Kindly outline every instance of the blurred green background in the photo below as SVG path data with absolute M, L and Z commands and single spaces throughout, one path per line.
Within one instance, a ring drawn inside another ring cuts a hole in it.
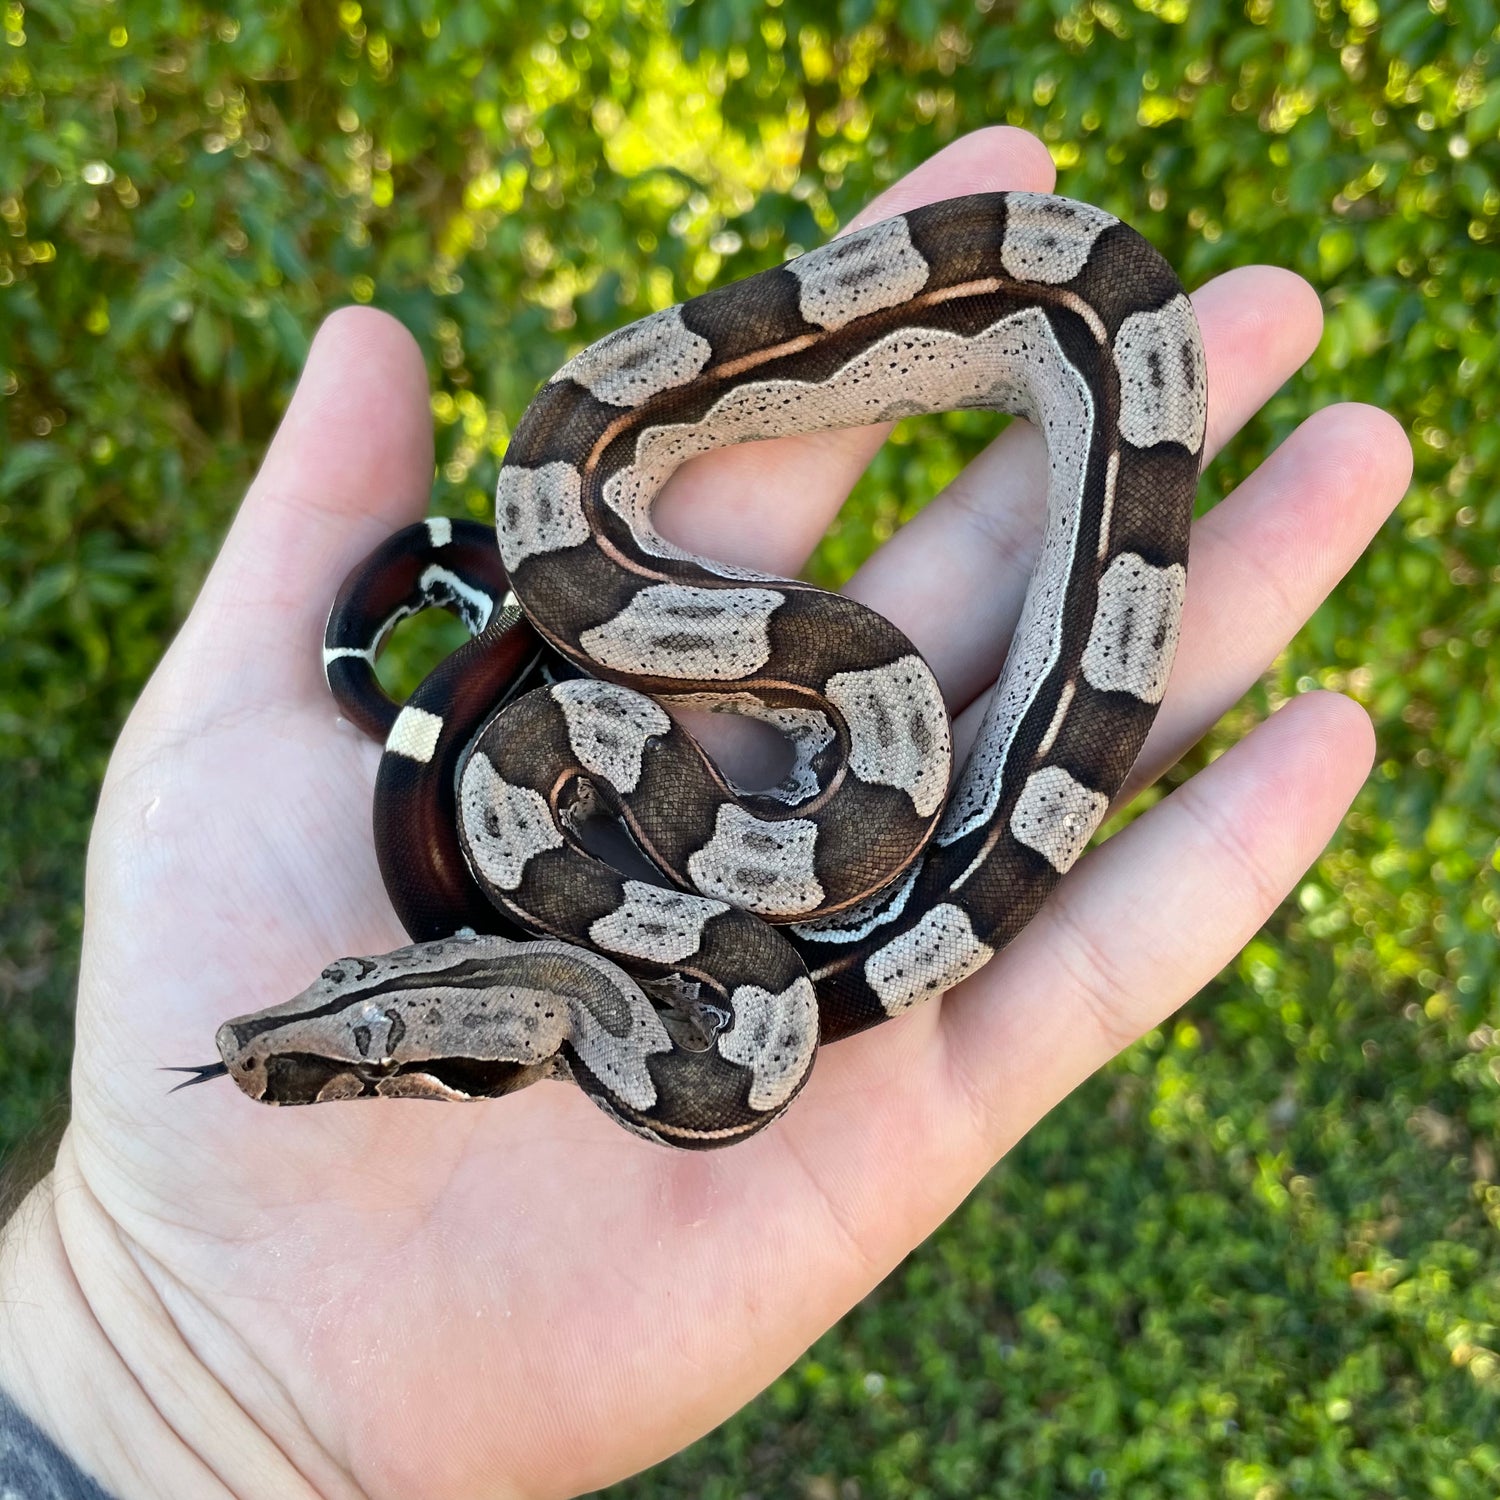
M 238 18 L 185 0 L 0 0 L 0 810 L 0 1151 L 11 1151 L 54 1110 L 65 1086 L 88 820 L 107 752 L 124 714 L 186 607 L 279 416 L 319 318 L 348 299 L 389 308 L 430 355 L 441 511 L 487 516 L 498 457 L 531 392 L 573 349 L 623 322 L 816 244 L 884 184 L 966 129 L 1005 120 L 1041 133 L 1060 167 L 1060 189 L 1124 215 L 1156 241 L 1192 284 L 1248 260 L 1289 264 L 1320 288 L 1328 326 L 1317 355 L 1205 477 L 1201 503 L 1211 505 L 1313 408 L 1347 397 L 1379 402 L 1400 416 L 1418 456 L 1413 490 L 1357 569 L 1178 779 L 1290 694 L 1318 683 L 1355 695 L 1378 722 L 1380 761 L 1343 832 L 1270 925 L 1201 998 L 1055 1111 L 931 1241 L 749 1409 L 675 1460 L 610 1493 L 623 1497 L 1206 1495 L 1493 1496 L 1500 1492 L 1500 1253 L 1496 626 L 1500 624 L 1496 299 L 1500 277 L 1500 33 L 1484 0 L 1012 3 L 1002 0 L 619 0 L 264 4 Z M 835 583 L 994 432 L 992 421 L 973 414 L 906 423 L 864 480 L 811 570 Z

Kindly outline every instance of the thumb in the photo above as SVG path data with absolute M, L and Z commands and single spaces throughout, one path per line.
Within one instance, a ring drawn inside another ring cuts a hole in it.
M 173 652 L 173 667 L 186 670 L 204 711 L 223 710 L 226 698 L 266 704 L 323 701 L 327 690 L 321 674 L 321 634 L 334 595 L 350 568 L 384 536 L 425 513 L 434 464 L 427 375 L 419 348 L 402 324 L 376 309 L 351 307 L 332 313 L 319 330 L 290 404 Z

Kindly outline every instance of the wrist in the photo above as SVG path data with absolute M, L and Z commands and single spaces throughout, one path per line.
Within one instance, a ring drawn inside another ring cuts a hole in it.
M 77 1173 L 67 1135 L 52 1173 L 34 1188 L 0 1234 L 0 1391 L 85 1474 L 116 1500 L 204 1500 L 208 1497 L 269 1494 L 312 1497 L 318 1493 L 249 1417 L 181 1334 L 121 1233 Z

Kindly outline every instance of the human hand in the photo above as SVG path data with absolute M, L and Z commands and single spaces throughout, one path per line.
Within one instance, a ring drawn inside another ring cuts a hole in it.
M 194 1058 L 223 1019 L 293 995 L 334 956 L 400 946 L 369 842 L 369 799 L 378 749 L 339 721 L 321 676 L 319 647 L 326 606 L 347 569 L 388 532 L 425 512 L 432 461 L 425 368 L 409 334 L 379 312 L 345 310 L 321 331 L 292 405 L 189 620 L 132 715 L 111 762 L 91 845 L 72 1120 L 46 1202 L 31 1215 L 32 1250 L 8 1253 L 54 1276 L 118 1363 L 126 1398 L 103 1432 L 77 1437 L 62 1341 L 45 1300 L 7 1313 L 24 1355 L 0 1355 L 0 1386 L 42 1393 L 31 1409 L 124 1494 L 568 1495 L 659 1460 L 745 1403 L 947 1215 L 978 1179 L 1050 1106 L 1219 972 L 1319 852 L 1369 768 L 1372 733 L 1359 707 L 1331 694 L 1303 696 L 1075 867 L 1020 939 L 952 994 L 826 1051 L 787 1117 L 728 1153 L 683 1155 L 645 1146 L 610 1123 L 578 1091 L 551 1086 L 470 1108 L 395 1101 L 285 1112 L 257 1109 L 226 1084 L 169 1096 L 159 1067 Z M 1183 634 L 1170 687 L 1130 789 L 1157 775 L 1236 701 L 1346 569 L 1405 486 L 1409 453 L 1397 425 L 1375 410 L 1347 405 L 1316 414 L 1194 531 Z M 960 759 L 1000 663 L 1039 536 L 1045 462 L 1039 436 L 1018 422 L 858 574 L 849 591 L 894 620 L 928 656 L 955 711 Z M 706 455 L 677 474 L 654 512 L 659 529 L 694 550 L 782 573 L 797 570 L 887 429 L 817 434 Z M 1210 456 L 1311 351 L 1321 327 L 1316 296 L 1288 272 L 1246 267 L 1196 293 L 1210 379 Z M 964 192 L 1053 186 L 1047 153 L 1022 132 L 990 129 L 958 142 L 885 194 L 859 223 Z M 117 1464 L 149 1427 L 164 1458 L 143 1482 Z

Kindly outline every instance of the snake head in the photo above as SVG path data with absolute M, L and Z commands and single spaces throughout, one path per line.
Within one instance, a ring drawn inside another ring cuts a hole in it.
M 494 936 L 465 936 L 419 944 L 375 957 L 347 957 L 330 964 L 311 985 L 287 1002 L 225 1022 L 215 1036 L 223 1070 L 252 1100 L 285 1105 L 370 1097 L 412 1097 L 458 1100 L 496 1097 L 552 1074 L 563 1035 L 562 1008 L 541 1002 L 519 1006 L 504 971 L 521 945 Z

